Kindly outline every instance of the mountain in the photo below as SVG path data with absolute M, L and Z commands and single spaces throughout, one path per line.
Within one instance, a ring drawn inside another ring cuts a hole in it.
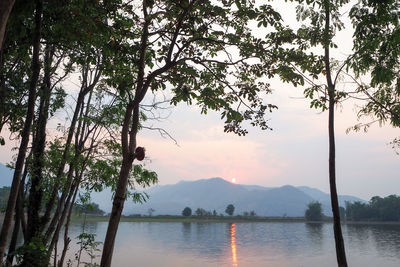
M 124 214 L 147 214 L 149 208 L 155 209 L 154 214 L 159 214 L 180 215 L 182 211 L 186 206 L 191 207 L 193 212 L 198 208 L 202 208 L 209 211 L 216 210 L 218 214 L 225 214 L 225 209 L 228 204 L 233 204 L 235 207 L 235 214 L 241 214 L 244 212 L 255 211 L 257 215 L 264 216 L 303 216 L 308 203 L 312 201 L 318 201 L 322 203 L 323 211 L 325 215 L 331 216 L 330 195 L 317 189 L 304 186 L 295 187 L 288 185 L 280 187 L 266 187 L 255 185 L 241 185 L 231 183 L 221 178 L 212 178 L 193 181 L 182 181 L 176 184 L 171 185 L 155 186 L 145 191 L 151 197 L 145 204 L 135 204 L 129 200 L 125 201 Z M 99 205 L 101 209 L 110 212 L 112 207 L 112 195 L 111 190 L 107 189 L 100 193 L 92 193 L 92 200 Z M 0 187 L 6 186 L 10 186 L 12 181 L 13 171 L 0 163 Z M 339 197 L 339 205 L 345 207 L 345 201 L 353 202 L 357 201 L 366 202 L 358 197 L 344 195 Z
M 13 175 L 13 170 L 0 163 L 0 188 L 6 186 L 11 186 Z
M 317 189 L 308 187 L 296 187 L 288 185 L 274 188 L 250 185 L 241 185 L 231 183 L 221 178 L 212 178 L 193 181 L 182 181 L 173 185 L 156 186 L 145 191 L 151 197 L 145 204 L 135 204 L 128 200 L 125 204 L 124 214 L 146 214 L 150 207 L 156 211 L 152 214 L 162 214 L 179 215 L 186 206 L 191 207 L 193 212 L 198 208 L 202 208 L 209 211 L 216 210 L 218 214 L 224 212 L 227 205 L 232 203 L 235 207 L 235 214 L 240 214 L 254 210 L 258 216 L 287 216 L 292 217 L 299 216 L 303 216 L 308 203 L 312 201 L 320 201 L 323 205 L 323 210 L 326 215 L 331 215 L 330 202 L 330 195 Z M 344 201 L 360 201 L 364 202 L 364 200 L 350 196 L 339 196 L 340 201 L 340 205 L 344 206 Z

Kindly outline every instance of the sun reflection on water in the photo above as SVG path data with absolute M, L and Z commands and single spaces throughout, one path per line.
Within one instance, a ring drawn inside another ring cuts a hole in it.
M 231 229 L 230 227 L 231 233 L 231 240 L 232 258 L 232 262 L 233 266 L 238 266 L 237 259 L 236 241 L 235 234 L 235 224 L 231 224 Z

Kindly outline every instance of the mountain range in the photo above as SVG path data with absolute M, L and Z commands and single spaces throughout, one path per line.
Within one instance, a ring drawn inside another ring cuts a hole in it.
M 150 199 L 145 204 L 136 204 L 129 200 L 126 201 L 123 213 L 126 215 L 133 214 L 147 214 L 149 209 L 154 209 L 153 215 L 180 215 L 182 211 L 185 207 L 190 207 L 193 212 L 198 208 L 202 208 L 208 211 L 216 210 L 217 214 L 224 213 L 227 205 L 232 203 L 235 207 L 235 214 L 241 214 L 245 212 L 255 211 L 258 216 L 286 216 L 290 217 L 303 216 L 308 203 L 314 201 L 318 201 L 322 203 L 324 215 L 331 216 L 330 199 L 330 195 L 315 188 L 300 186 L 297 187 L 289 185 L 278 187 L 266 187 L 255 185 L 244 185 L 231 183 L 221 178 L 210 178 L 191 181 L 183 181 L 170 185 L 158 185 L 150 188 L 144 191 L 149 195 Z M 112 205 L 111 193 L 108 189 L 100 193 L 96 193 L 92 194 L 92 200 L 99 204 L 100 208 L 110 213 Z M 0 187 L 11 185 L 13 171 L 0 163 Z M 339 206 L 345 206 L 345 201 L 353 202 L 356 201 L 366 202 L 363 200 L 353 196 L 343 195 L 339 195 Z
M 12 169 L 10 169 L 4 165 L 0 163 L 0 187 L 9 186 L 11 185 L 13 176 L 14 173 Z
M 190 207 L 193 212 L 198 208 L 202 208 L 209 211 L 216 210 L 217 214 L 224 213 L 227 205 L 232 203 L 235 207 L 235 214 L 241 214 L 245 212 L 255 211 L 258 216 L 285 216 L 292 217 L 303 216 L 308 204 L 313 201 L 318 201 L 322 203 L 323 211 L 325 215 L 331 216 L 330 199 L 330 195 L 317 189 L 304 186 L 295 187 L 290 185 L 286 185 L 281 187 L 267 187 L 248 185 L 233 184 L 221 178 L 212 178 L 193 181 L 182 181 L 172 185 L 161 185 L 153 187 L 145 191 L 151 198 L 144 204 L 135 204 L 130 201 L 125 202 L 124 214 L 146 214 L 150 208 L 155 210 L 153 214 L 158 214 L 179 215 L 185 207 Z M 340 195 L 339 200 L 340 206 L 345 206 L 345 201 L 353 202 L 356 201 L 366 202 L 363 200 L 354 196 Z

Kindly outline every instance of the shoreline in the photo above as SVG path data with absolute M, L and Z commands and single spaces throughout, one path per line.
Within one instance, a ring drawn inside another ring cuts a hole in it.
M 122 216 L 120 222 L 171 222 L 194 223 L 250 223 L 254 222 L 277 223 L 308 223 L 312 224 L 331 223 L 333 222 L 332 219 L 328 218 L 322 221 L 307 221 L 302 217 L 248 217 L 236 216 L 228 217 L 230 216 L 218 217 L 201 217 L 193 216 L 189 217 L 175 216 L 165 216 L 161 215 L 159 216 Z M 400 225 L 400 221 L 389 221 L 385 222 L 381 221 L 342 221 L 341 224 L 344 225 Z M 109 216 L 86 215 L 86 222 L 108 222 Z M 72 221 L 81 221 L 85 220 L 85 215 L 73 216 Z

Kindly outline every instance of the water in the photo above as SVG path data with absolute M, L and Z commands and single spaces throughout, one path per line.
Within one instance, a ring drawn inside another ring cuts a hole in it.
M 121 222 L 119 228 L 113 258 L 113 266 L 202 266 L 277 266 L 281 267 L 290 266 L 337 266 L 334 245 L 332 224 L 282 223 L 177 223 L 137 222 Z M 343 232 L 349 266 L 379 266 L 383 267 L 400 266 L 400 225 L 343 225 Z M 86 224 L 86 230 L 91 233 L 96 233 L 96 241 L 103 241 L 107 227 L 107 222 L 91 222 Z M 82 231 L 82 224 L 73 224 L 70 229 L 71 237 L 77 237 Z M 75 244 L 77 240 L 72 240 L 69 255 L 71 259 L 80 246 Z M 99 263 L 99 257 L 94 260 Z

